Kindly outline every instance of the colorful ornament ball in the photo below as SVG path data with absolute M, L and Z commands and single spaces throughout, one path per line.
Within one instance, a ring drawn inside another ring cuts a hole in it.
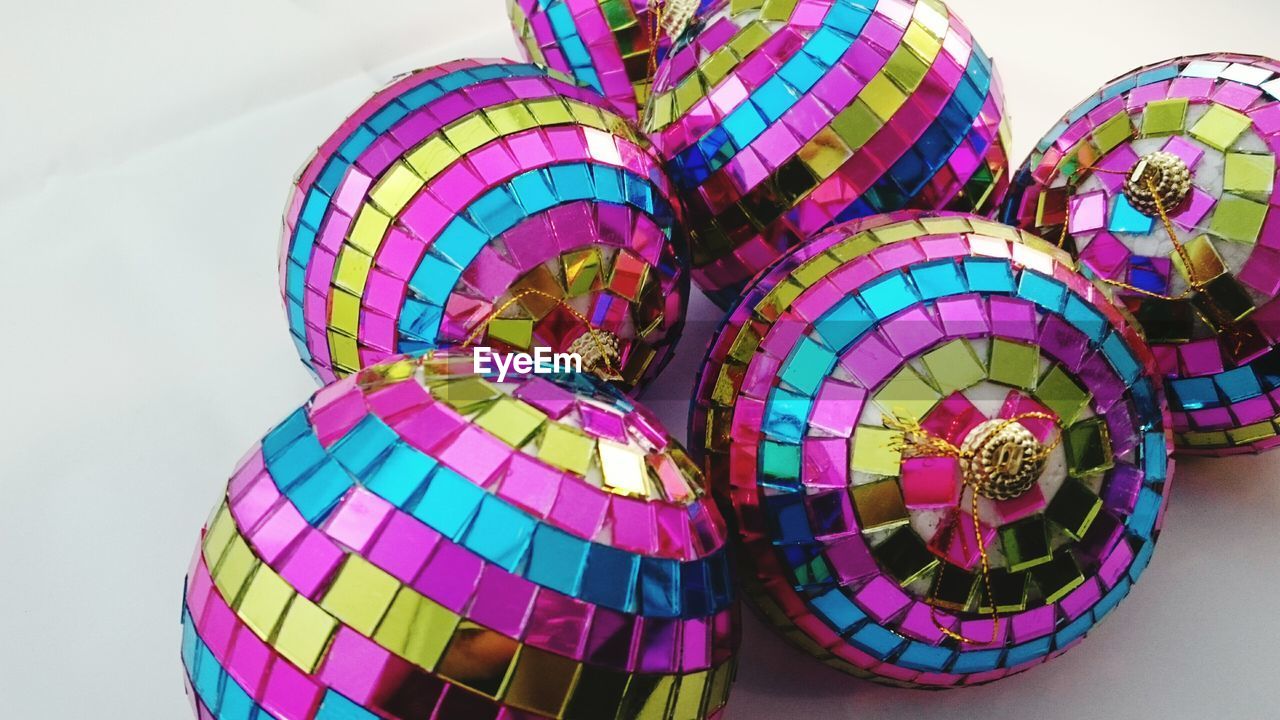
M 473 341 L 514 351 L 540 347 L 565 352 L 592 327 L 617 340 L 616 366 L 627 389 L 647 383 L 669 359 L 682 328 L 688 293 L 687 244 L 677 225 L 669 182 L 642 135 L 591 91 L 534 65 L 463 59 L 402 76 L 362 105 L 321 147 L 300 173 L 286 214 L 280 270 L 290 330 L 301 358 L 326 383 L 396 354 Z
M 1008 221 L 1057 241 L 1076 254 L 1086 268 L 1112 286 L 1141 323 L 1166 378 L 1178 449 L 1191 454 L 1221 455 L 1260 451 L 1280 444 L 1280 349 L 1280 213 L 1273 200 L 1280 142 L 1280 61 L 1249 55 L 1217 54 L 1178 58 L 1135 70 L 1113 81 L 1069 112 L 1039 143 L 1019 172 L 1004 215 Z M 1155 207 L 1143 170 L 1158 184 L 1163 207 Z
M 1159 532 L 1172 468 L 1168 420 L 1154 358 L 1124 316 L 1055 246 L 1012 228 L 966 214 L 923 215 L 908 211 L 838 225 L 788 255 L 755 280 L 714 339 L 696 391 L 690 434 L 717 499 L 731 511 L 743 546 L 745 592 L 788 639 L 827 663 L 852 674 L 910 687 L 948 687 L 985 683 L 1041 664 L 1073 646 L 1123 598 L 1146 568 Z M 1016 492 L 999 498 L 978 494 L 960 455 L 921 451 L 906 429 L 963 450 L 982 426 L 1015 430 L 1045 452 L 1042 471 Z
M 682 36 L 656 77 L 645 125 L 687 207 L 695 282 L 724 308 L 730 306 L 750 278 L 796 244 L 833 223 L 904 208 L 985 212 L 998 208 L 1008 184 L 1008 132 L 1001 88 L 990 60 L 957 17 L 937 0 L 816 0 L 801 3 L 766 0 L 721 0 Z
M 466 351 L 443 351 L 430 357 L 392 359 L 324 388 L 263 438 L 238 468 L 199 545 L 185 589 L 182 656 L 199 717 L 352 720 L 387 718 L 465 720 L 644 718 L 679 720 L 720 716 L 733 677 L 738 633 L 724 522 L 702 487 L 702 478 L 687 456 L 646 411 L 592 375 L 490 377 L 472 374 L 472 356 Z
M 636 121 L 645 105 L 653 81 L 652 70 L 669 53 L 673 29 L 676 35 L 707 0 L 508 0 L 508 12 L 516 38 L 527 59 L 573 77 L 580 83 L 604 95 L 623 116 Z

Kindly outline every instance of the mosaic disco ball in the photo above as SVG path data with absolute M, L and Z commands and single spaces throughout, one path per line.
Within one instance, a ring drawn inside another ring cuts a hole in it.
M 623 387 L 633 388 L 651 379 L 670 357 L 682 329 L 689 288 L 683 237 L 677 228 L 668 181 L 640 133 L 606 107 L 600 97 L 534 65 L 463 60 L 419 71 L 398 79 L 367 101 L 322 145 L 298 176 L 286 215 L 281 262 L 282 288 L 292 337 L 302 358 L 325 383 L 388 357 L 471 340 L 514 351 L 540 347 L 566 352 L 592 328 L 607 333 Z
M 502 382 L 472 372 L 471 354 L 453 351 L 430 358 L 392 359 L 325 388 L 264 437 L 238 468 L 200 543 L 186 586 L 182 653 L 192 696 L 203 718 L 436 718 L 443 720 L 634 717 L 678 719 L 718 717 L 731 683 L 738 634 L 723 520 L 703 492 L 701 477 L 681 449 L 646 411 L 592 376 L 509 376 Z
M 1178 448 L 1186 453 L 1219 455 L 1258 451 L 1280 444 L 1280 351 L 1275 350 L 1280 335 L 1280 216 L 1273 204 L 1277 151 L 1280 147 L 1280 62 L 1255 56 L 1222 54 L 1180 58 L 1141 68 L 1116 79 L 1068 113 L 1037 146 L 1017 176 L 1005 213 L 1006 220 L 1055 240 L 1077 255 L 1084 267 L 1111 285 L 1140 322 L 1165 376 Z
M 666 55 L 671 45 L 671 37 L 678 35 L 707 0 L 508 0 L 508 13 L 518 42 L 527 59 L 569 75 L 608 98 L 621 114 L 633 120 L 638 118 L 649 94 L 653 69 Z
M 1007 133 L 1001 88 L 990 61 L 961 22 L 937 0 L 874 2 L 848 0 L 784 3 L 761 0 L 723 0 L 707 10 L 701 23 L 685 33 L 657 74 L 645 124 L 685 204 L 692 245 L 694 281 L 723 307 L 733 303 L 748 279 L 799 242 L 833 223 L 902 208 L 945 209 L 984 212 L 998 207 L 1008 184 Z
M 787 256 L 755 280 L 713 340 L 696 392 L 690 434 L 717 499 L 733 513 L 744 550 L 746 591 L 767 618 L 798 646 L 841 670 L 901 686 L 946 687 L 985 683 L 1045 662 L 1075 644 L 1124 597 L 1146 568 L 1161 526 L 1171 469 L 1168 421 L 1154 359 L 1124 316 L 1056 247 L 1012 228 L 968 215 L 923 215 L 905 212 L 838 225 Z

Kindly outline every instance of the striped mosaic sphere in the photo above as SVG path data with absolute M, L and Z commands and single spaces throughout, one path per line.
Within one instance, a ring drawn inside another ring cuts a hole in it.
M 1280 445 L 1280 233 L 1280 214 L 1273 199 L 1280 141 L 1280 61 L 1250 55 L 1214 54 L 1179 58 L 1140 68 L 1117 78 L 1074 108 L 1041 140 L 1017 174 L 1005 211 L 1005 220 L 1055 240 L 1077 255 L 1084 267 L 1111 286 L 1138 319 L 1165 374 L 1178 448 L 1189 454 L 1219 455 L 1255 452 Z M 1183 182 L 1161 193 L 1164 208 L 1155 207 L 1139 170 L 1151 166 Z
M 787 255 L 755 280 L 713 340 L 696 392 L 689 435 L 718 500 L 733 514 L 744 552 L 746 593 L 788 639 L 834 667 L 888 683 L 916 687 L 954 687 L 992 681 L 1045 662 L 1074 645 L 1127 594 L 1146 568 L 1161 527 L 1171 472 L 1169 422 L 1154 358 L 1128 321 L 1099 288 L 1074 270 L 1068 254 L 1033 236 L 975 216 L 902 213 L 843 223 Z M 1029 480 L 1026 485 L 985 483 L 986 472 Z M 981 440 L 994 431 L 998 445 Z
M 385 718 L 459 720 L 647 718 L 678 720 L 720 717 L 733 676 L 738 629 L 724 525 L 686 454 L 647 413 L 615 389 L 588 375 L 494 377 L 474 374 L 469 352 L 447 351 L 429 357 L 392 359 L 328 386 L 266 435 L 240 464 L 201 539 L 185 588 L 182 656 L 191 697 L 200 718 L 272 717 L 287 720 L 372 720 Z
M 732 303 L 748 280 L 795 244 L 835 222 L 906 208 L 986 212 L 998 207 L 1008 183 L 1007 130 L 1001 87 L 990 61 L 958 18 L 937 0 L 816 0 L 801 3 L 764 0 L 722 0 L 706 10 L 700 23 L 685 33 L 657 74 L 645 124 L 686 206 L 692 247 L 694 281 L 724 307 Z
M 402 76 L 362 105 L 318 150 L 299 175 L 286 213 L 280 270 L 289 327 L 301 358 L 325 383 L 391 356 L 470 340 L 511 351 L 542 347 L 565 352 L 592 327 L 618 339 L 617 365 L 624 387 L 635 388 L 652 378 L 668 360 L 682 328 L 689 285 L 684 237 L 678 229 L 668 180 L 644 138 L 596 94 L 534 65 L 465 59 Z

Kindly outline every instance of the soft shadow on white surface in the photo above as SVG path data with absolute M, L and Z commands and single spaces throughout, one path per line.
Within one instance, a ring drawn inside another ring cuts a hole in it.
M 293 172 L 348 112 L 395 73 L 457 57 L 514 55 L 501 0 L 276 1 L 83 3 L 2 1 L 0 143 L 0 241 L 3 245 L 0 471 L 0 718 L 116 718 L 168 720 L 189 717 L 178 662 L 180 583 L 201 525 L 239 455 L 315 388 L 289 344 L 277 293 L 276 244 L 281 207 Z M 1275 537 L 1280 495 L 1279 453 L 1255 458 L 1182 461 L 1160 547 L 1142 583 L 1089 640 L 1052 664 L 984 688 L 936 693 L 883 689 L 814 664 L 748 616 L 741 671 L 731 705 L 734 720 L 785 718 L 1229 717 L 1275 714 L 1280 655 L 1273 599 L 1280 589 Z M 999 63 L 1013 110 L 1018 157 L 1058 116 L 1099 84 L 1133 66 L 1176 54 L 1225 49 L 1280 55 L 1280 11 L 1273 2 L 1211 3 L 1087 0 L 1070 3 L 956 0 L 952 4 Z M 690 389 L 718 314 L 709 301 L 694 297 L 688 334 L 649 402 L 677 436 L 683 437 Z

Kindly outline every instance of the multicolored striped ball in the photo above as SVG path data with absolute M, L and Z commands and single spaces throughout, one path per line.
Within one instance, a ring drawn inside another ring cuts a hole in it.
M 645 409 L 591 375 L 509 376 L 503 381 L 473 373 L 470 352 L 446 351 L 428 357 L 392 359 L 324 388 L 263 438 L 238 467 L 198 546 L 184 594 L 182 656 L 191 697 L 200 718 L 272 717 L 287 720 L 482 720 L 638 718 L 676 720 L 720 717 L 734 672 L 739 629 L 723 521 L 703 490 L 701 474 Z
M 1124 597 L 1146 569 L 1162 524 L 1172 467 L 1169 420 L 1155 360 L 1129 321 L 1100 288 L 1077 272 L 1068 254 L 1029 234 L 974 216 L 902 212 L 839 225 L 792 252 L 755 280 L 714 339 L 696 391 L 690 434 L 717 499 L 732 512 L 744 550 L 746 592 L 789 640 L 836 668 L 895 685 L 945 688 L 989 682 L 1040 664 L 1071 648 Z M 1015 427 L 1047 453 L 1031 484 L 1005 496 L 978 493 L 966 467 L 984 446 L 998 451 L 998 468 L 1030 461 L 1017 446 L 973 444 L 985 427 L 1000 430 Z
M 693 250 L 694 281 L 724 307 L 732 303 L 748 280 L 791 247 L 833 223 L 903 208 L 986 212 L 999 206 L 1008 184 L 1007 129 L 1001 89 L 991 62 L 964 26 L 939 0 L 805 0 L 721 0 L 705 12 L 701 24 L 685 33 L 657 73 L 645 125 L 686 205 Z
M 1280 215 L 1274 195 L 1280 139 L 1280 61 L 1250 55 L 1216 54 L 1179 58 L 1140 68 L 1115 79 L 1073 109 L 1040 141 L 1018 173 L 1004 214 L 1006 220 L 1058 242 L 1077 255 L 1084 267 L 1113 287 L 1143 327 L 1167 380 L 1178 448 L 1189 454 L 1222 455 L 1259 451 L 1280 445 Z M 1144 210 L 1141 193 L 1136 208 L 1124 188 L 1141 163 L 1161 152 L 1190 180 L 1181 192 L 1168 191 L 1162 220 L 1159 207 Z
M 301 171 L 286 214 L 280 271 L 290 330 L 302 360 L 326 383 L 391 356 L 469 340 L 513 351 L 541 347 L 564 352 L 593 327 L 616 337 L 623 386 L 633 388 L 651 379 L 670 357 L 683 325 L 689 282 L 684 238 L 678 228 L 668 180 L 642 135 L 591 91 L 536 66 L 509 62 L 462 60 L 411 73 L 378 92 L 330 136 Z

